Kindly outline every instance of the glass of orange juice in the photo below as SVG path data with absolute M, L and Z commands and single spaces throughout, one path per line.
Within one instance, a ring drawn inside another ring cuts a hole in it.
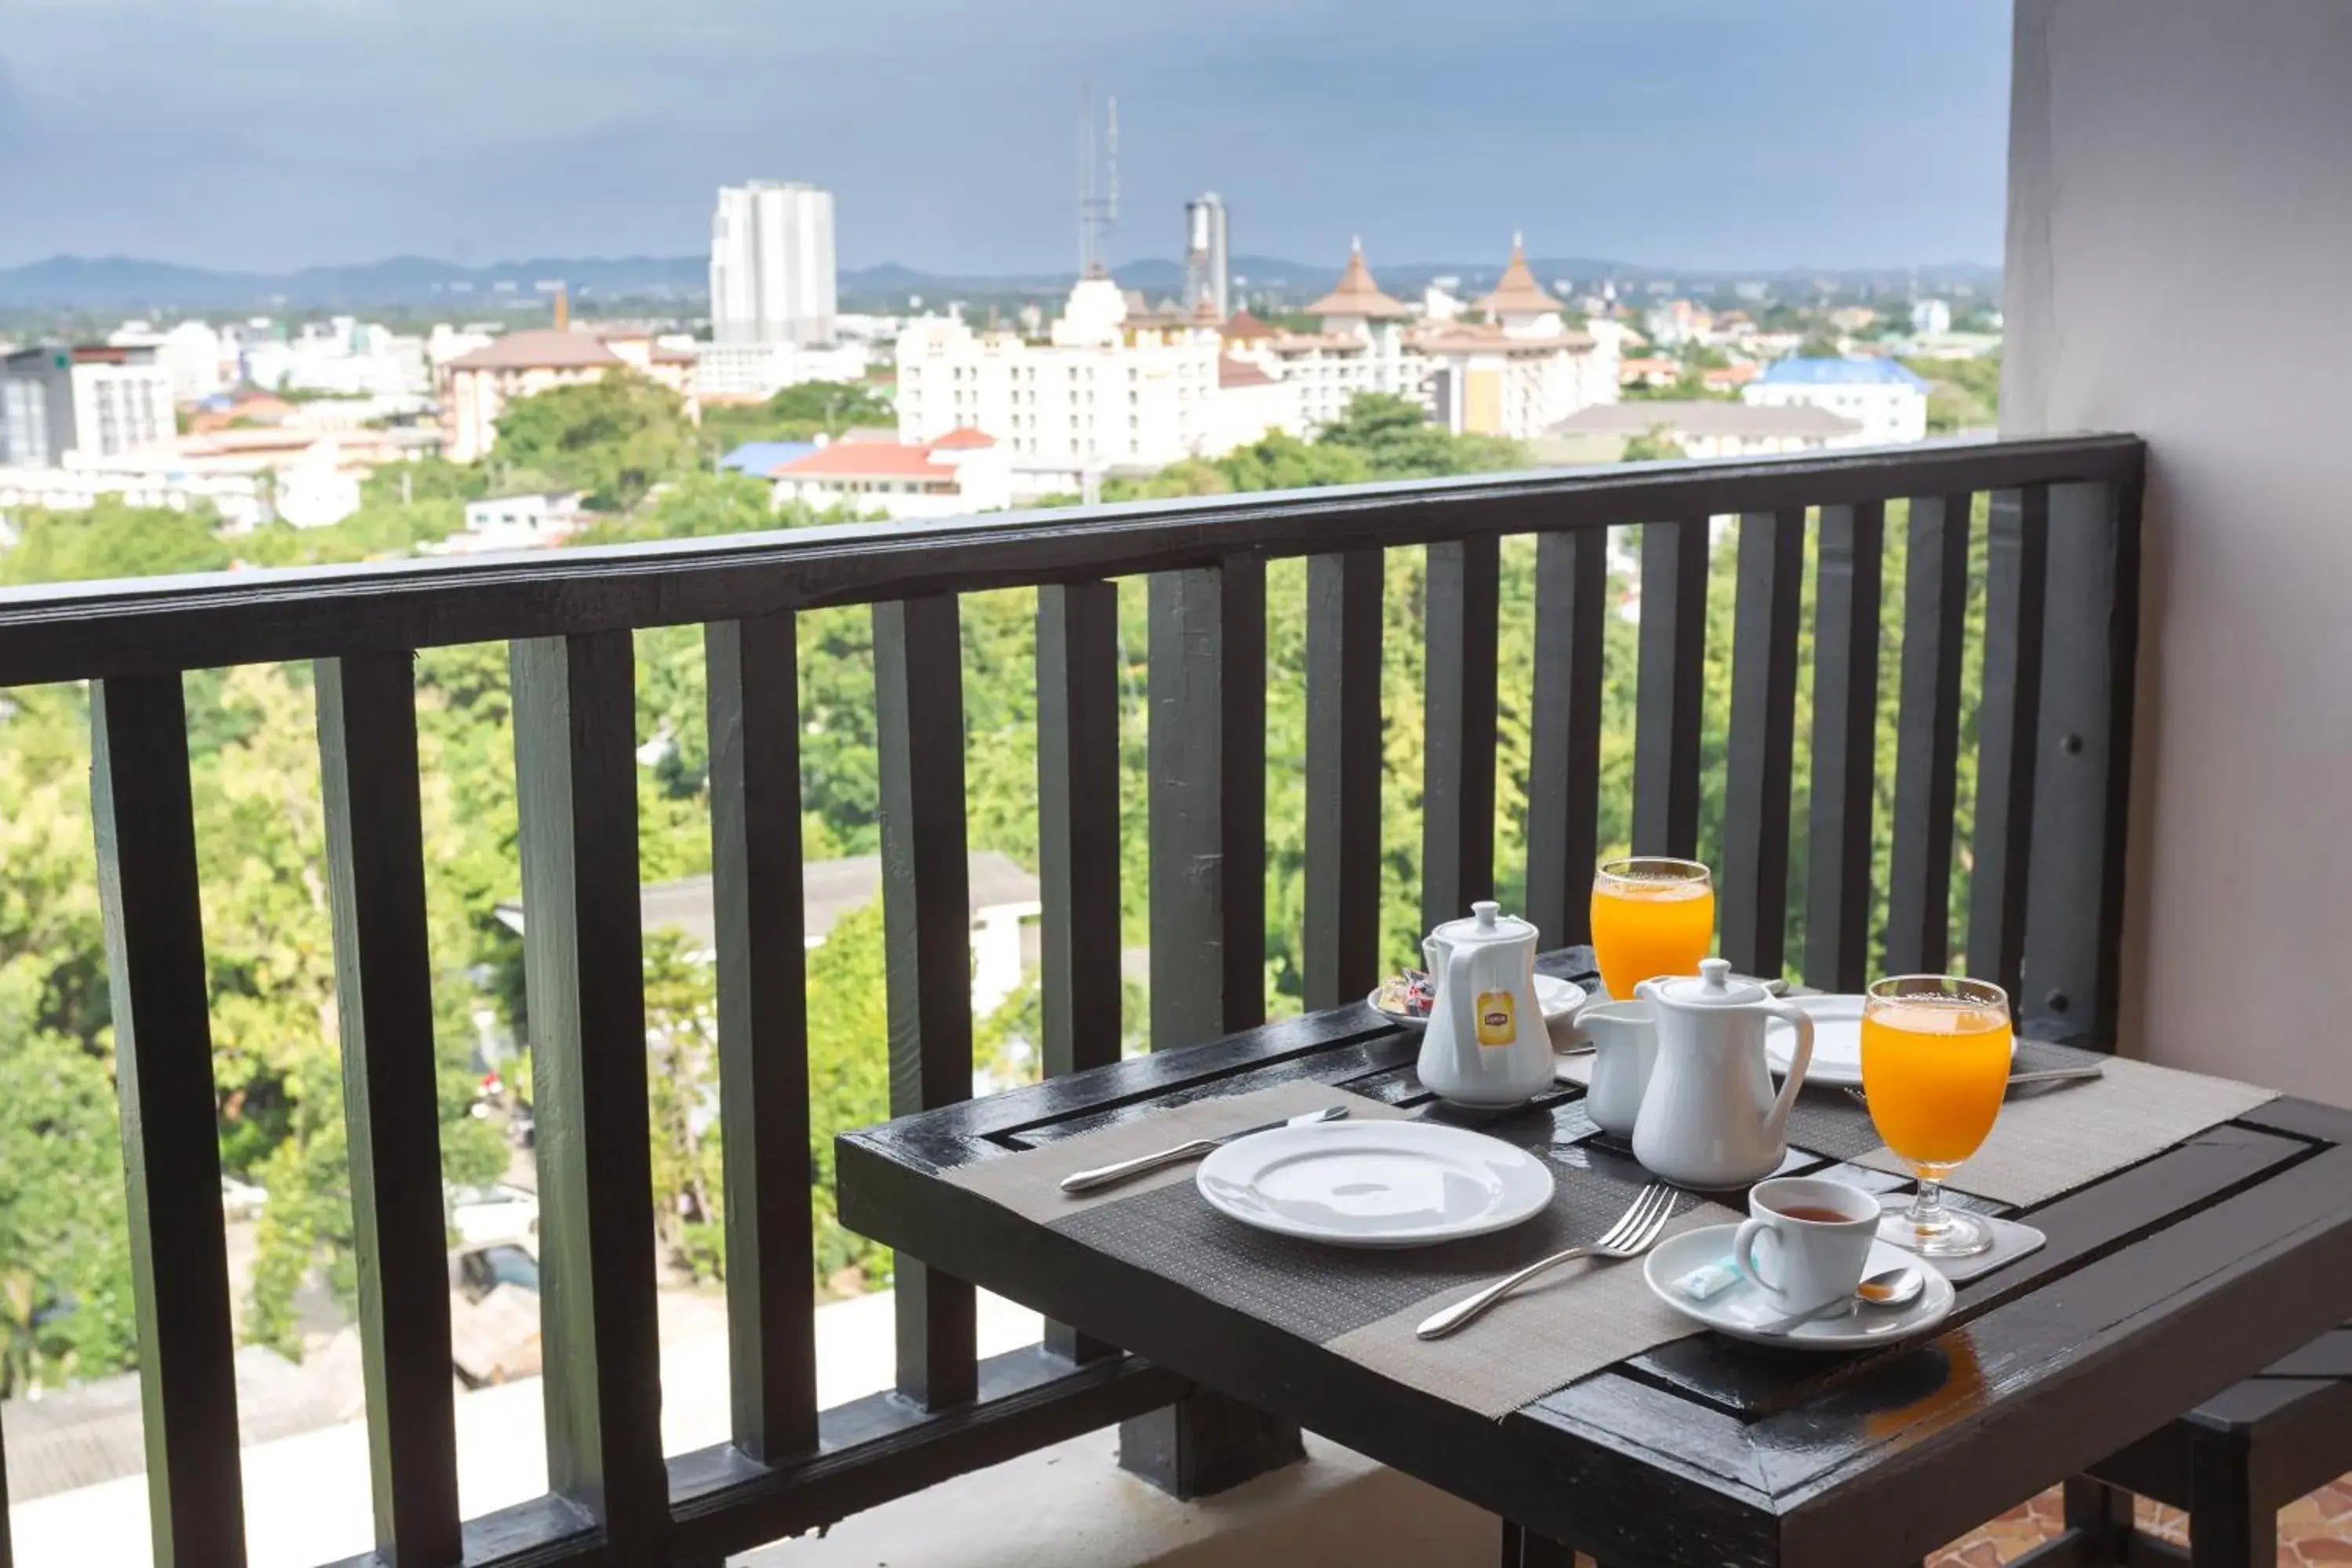
M 1941 1185 L 1954 1169 L 1974 1154 L 1989 1133 L 2003 1102 L 2011 1063 L 2012 1030 L 2008 996 L 1999 986 L 1961 976 L 1914 975 L 1881 979 L 1867 989 L 1860 1032 L 1864 1089 L 1875 1127 L 1890 1150 L 1910 1165 L 1919 1181 L 1916 1194 L 1906 1209 L 1890 1208 L 1880 1229 L 1881 1239 L 1927 1256 L 1963 1257 L 1981 1252 L 1992 1245 L 1992 1231 L 1979 1217 L 1945 1205 Z
M 1626 1001 L 1641 981 L 1664 975 L 1696 975 L 1713 941 L 1716 900 L 1708 868 L 1698 862 L 1658 857 L 1636 857 L 1602 861 L 1595 874 L 1591 904 L 1591 932 L 1603 983 L 1611 997 Z

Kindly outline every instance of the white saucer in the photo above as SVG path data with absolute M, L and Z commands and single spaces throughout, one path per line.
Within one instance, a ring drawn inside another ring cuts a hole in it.
M 1864 1308 L 1850 1315 L 1803 1323 L 1783 1333 L 1759 1333 L 1759 1327 L 1789 1316 L 1759 1288 L 1745 1279 L 1707 1300 L 1698 1301 L 1672 1288 L 1672 1282 L 1709 1263 L 1728 1260 L 1737 1226 L 1722 1225 L 1688 1230 L 1659 1243 L 1644 1258 L 1644 1278 L 1653 1292 L 1669 1307 L 1708 1328 L 1736 1339 L 1773 1347 L 1843 1352 L 1878 1347 L 1916 1337 L 1939 1325 L 1953 1309 L 1955 1289 L 1933 1264 L 1902 1249 L 1874 1240 L 1864 1270 L 1864 1277 L 1906 1265 L 1919 1268 L 1927 1282 L 1919 1299 L 1903 1309 Z
M 1826 1087 L 1862 1087 L 1860 1037 L 1861 1019 L 1865 998 L 1859 994 L 1815 994 L 1785 998 L 1812 1017 L 1815 1027 L 1814 1049 L 1805 1082 Z M 1785 1076 L 1796 1043 L 1794 1026 L 1776 1019 L 1768 1022 L 1765 1047 L 1768 1066 L 1776 1077 Z M 2017 1046 L 2012 1038 L 2012 1061 Z
M 1535 993 L 1548 1027 L 1555 1028 L 1570 1019 L 1591 999 L 1584 988 L 1572 982 L 1539 973 L 1534 977 Z M 1425 1029 L 1428 1018 L 1399 1013 L 1380 1006 L 1378 987 L 1365 998 L 1368 1005 L 1385 1018 L 1410 1029 Z
M 1211 1153 L 1196 1173 L 1197 1190 L 1212 1206 L 1244 1224 L 1277 1234 L 1343 1246 L 1382 1247 L 1412 1247 L 1494 1232 L 1522 1222 L 1548 1205 L 1554 1187 L 1549 1164 L 1517 1146 L 1469 1130 L 1433 1122 L 1366 1121 L 1283 1127 L 1227 1144 Z

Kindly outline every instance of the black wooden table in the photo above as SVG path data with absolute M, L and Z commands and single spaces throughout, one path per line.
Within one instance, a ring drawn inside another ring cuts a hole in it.
M 2283 1098 L 2080 1190 L 2021 1212 L 2050 1238 L 2040 1253 L 1961 1288 L 1954 1317 L 1930 1340 L 1860 1357 L 1816 1357 L 1744 1347 L 1702 1333 L 1635 1357 L 1492 1421 L 1404 1385 L 1198 1293 L 1183 1280 L 1118 1261 L 940 1178 L 943 1172 L 1195 1098 L 1313 1079 L 1396 1105 L 1426 1100 L 1412 1068 L 1420 1040 L 1360 1004 L 898 1120 L 838 1140 L 841 1217 L 858 1231 L 1212 1388 L 1246 1400 L 1495 1512 L 1526 1532 L 1591 1552 L 1614 1568 L 1727 1563 L 1885 1568 L 1923 1555 L 2037 1491 L 2080 1471 L 2352 1315 L 2352 1112 Z M 1528 1148 L 1576 1145 L 1579 1161 L 1631 1160 L 1599 1134 L 1567 1086 L 1485 1127 Z M 1793 1152 L 1782 1170 L 1818 1169 L 1884 1191 L 1894 1178 Z

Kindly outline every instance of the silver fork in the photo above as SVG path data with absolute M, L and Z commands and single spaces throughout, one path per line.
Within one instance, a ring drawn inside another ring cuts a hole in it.
M 1569 1248 L 1538 1260 L 1468 1298 L 1437 1312 L 1417 1325 L 1416 1335 L 1424 1340 L 1444 1337 L 1471 1322 L 1530 1279 L 1567 1261 L 1585 1258 L 1621 1260 L 1641 1255 L 1655 1242 L 1671 1216 L 1679 1194 L 1673 1188 L 1654 1184 L 1645 1186 L 1623 1215 L 1595 1241 Z

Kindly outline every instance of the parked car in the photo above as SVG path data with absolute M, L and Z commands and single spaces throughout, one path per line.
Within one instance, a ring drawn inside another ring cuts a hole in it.
M 447 1190 L 446 1202 L 449 1222 L 462 1248 L 535 1237 L 540 1208 L 536 1195 L 520 1188 L 501 1183 L 478 1186 L 451 1185 Z
M 469 1301 L 478 1302 L 500 1286 L 510 1286 L 535 1295 L 540 1291 L 540 1271 L 535 1255 L 527 1247 L 515 1242 L 501 1242 L 484 1247 L 465 1248 L 452 1255 L 452 1286 Z

